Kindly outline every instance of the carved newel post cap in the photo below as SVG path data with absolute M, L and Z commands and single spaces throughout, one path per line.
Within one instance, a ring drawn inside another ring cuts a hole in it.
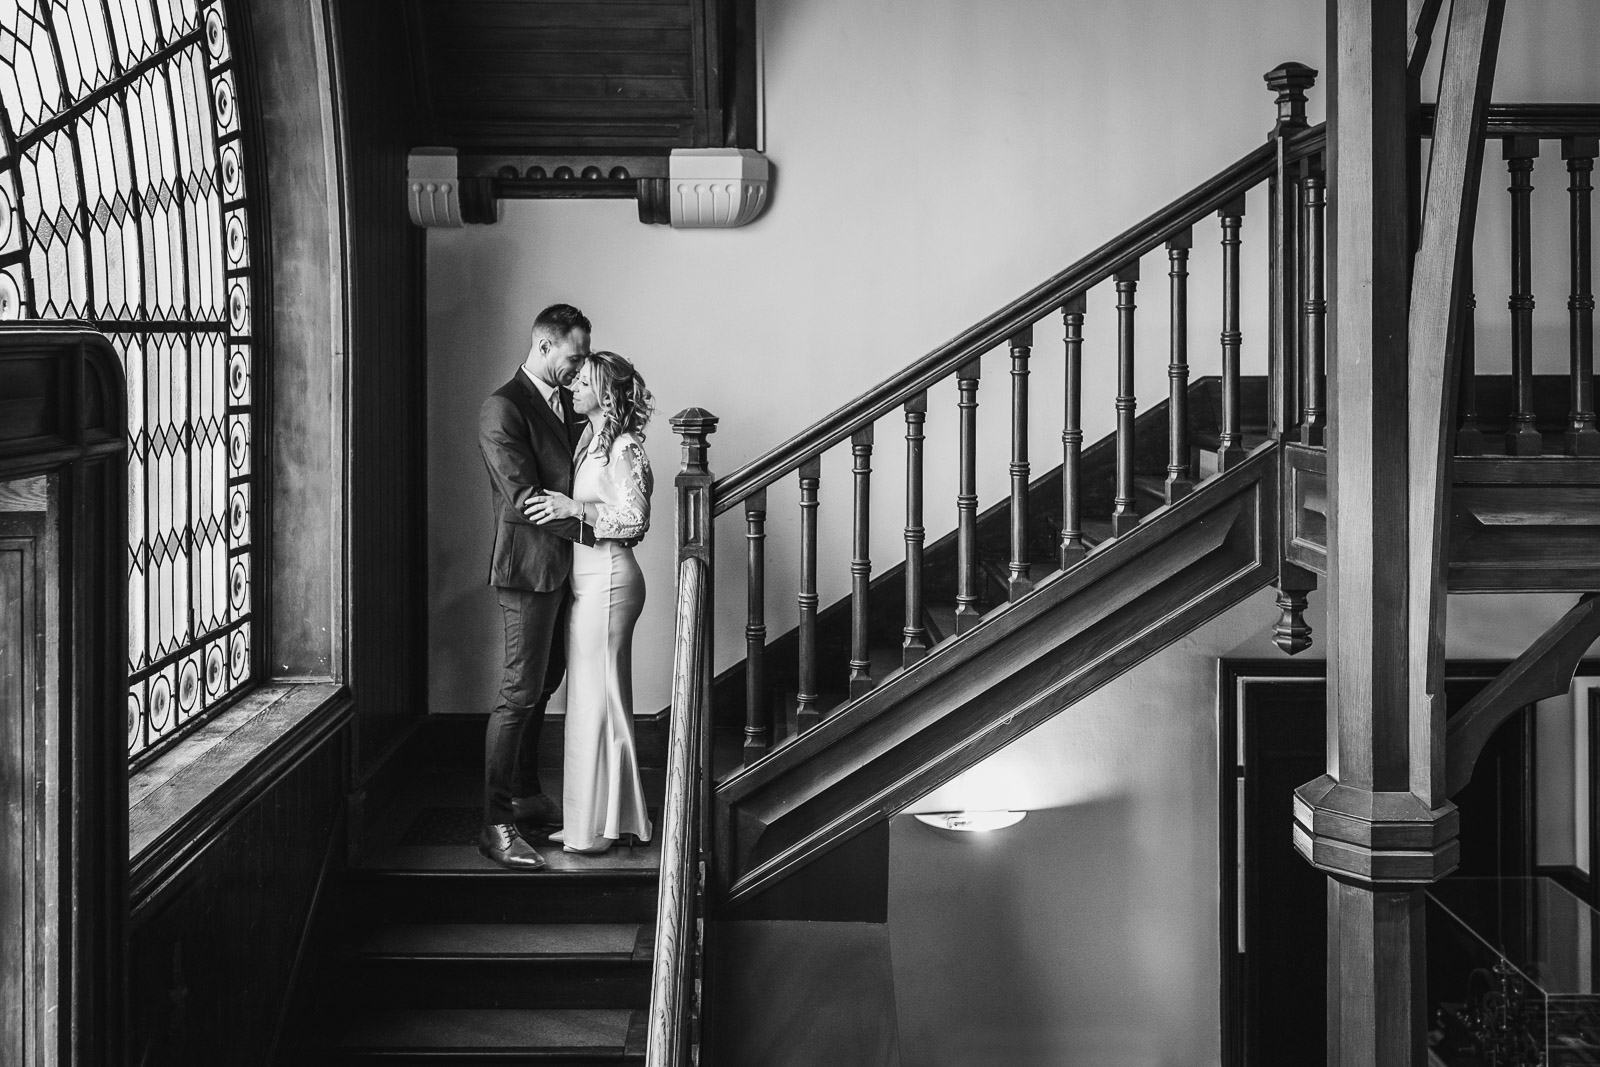
M 1263 78 L 1268 87 L 1277 94 L 1278 118 L 1275 133 L 1283 130 L 1303 128 L 1307 126 L 1305 110 L 1307 90 L 1315 84 L 1318 71 L 1304 64 L 1296 62 L 1286 62 L 1266 73 Z
M 1279 65 L 1263 76 L 1268 87 L 1278 92 L 1282 92 L 1295 89 L 1307 89 L 1315 84 L 1320 71 L 1298 62 L 1290 61 Z
M 715 432 L 719 420 L 715 415 L 699 407 L 689 407 L 672 416 L 669 421 L 675 432 L 683 436 L 708 435 Z
M 727 148 L 673 149 L 669 161 L 668 193 L 671 226 L 675 228 L 732 228 L 746 225 L 760 215 L 767 201 L 770 172 L 769 161 L 762 153 L 749 149 Z
M 460 227 L 464 225 L 461 210 L 457 149 L 446 147 L 417 147 L 408 155 L 407 201 L 410 218 L 415 225 L 423 227 Z

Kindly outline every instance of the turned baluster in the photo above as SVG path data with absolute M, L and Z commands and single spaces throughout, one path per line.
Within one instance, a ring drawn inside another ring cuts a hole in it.
M 1595 301 L 1592 288 L 1591 195 L 1595 155 L 1600 154 L 1600 138 L 1575 136 L 1562 139 L 1562 152 L 1570 175 L 1570 254 L 1571 292 L 1568 303 L 1569 319 L 1571 409 L 1564 448 L 1569 456 L 1600 456 L 1600 431 L 1596 427 L 1593 354 Z
M 1009 470 L 1011 481 L 1010 530 L 1011 534 L 1011 549 L 1008 570 L 1008 599 L 1015 600 L 1032 590 L 1028 559 L 1028 499 L 1030 467 L 1028 457 L 1029 362 L 1033 340 L 1033 328 L 1031 324 L 1012 337 L 1010 343 L 1012 388 L 1012 458 Z
M 958 370 L 959 448 L 959 482 L 957 500 L 958 524 L 958 585 L 955 626 L 956 634 L 962 634 L 979 620 L 978 599 L 977 505 L 976 472 L 977 395 L 981 368 L 980 360 L 975 359 Z
M 1506 438 L 1506 453 L 1517 456 L 1532 456 L 1541 454 L 1542 442 L 1535 424 L 1533 392 L 1532 318 L 1535 305 L 1531 279 L 1531 233 L 1530 216 L 1533 161 L 1539 154 L 1539 142 L 1536 137 L 1507 137 L 1503 143 L 1503 153 L 1511 177 L 1512 291 L 1508 304 L 1512 319 L 1513 408 L 1510 415 Z
M 1062 477 L 1062 525 L 1058 564 L 1064 570 L 1082 560 L 1089 550 L 1082 531 L 1080 465 L 1083 436 L 1081 421 L 1081 364 L 1086 294 L 1081 292 L 1068 298 L 1063 307 L 1065 346 L 1065 409 L 1062 437 L 1063 450 Z
M 1222 364 L 1222 424 L 1219 436 L 1218 470 L 1227 471 L 1245 456 L 1240 425 L 1240 350 L 1242 339 L 1240 328 L 1240 232 L 1246 203 L 1242 196 L 1218 211 L 1222 231 L 1223 271 L 1223 329 L 1221 334 Z
M 1483 436 L 1479 422 L 1476 369 L 1475 364 L 1475 315 L 1474 268 L 1470 252 L 1463 266 L 1463 289 L 1465 293 L 1460 330 L 1460 371 L 1458 393 L 1458 403 L 1461 419 L 1456 436 L 1455 454 L 1466 456 L 1482 455 L 1484 449 Z
M 1118 325 L 1118 394 L 1116 398 L 1116 471 L 1115 494 L 1111 519 L 1113 536 L 1119 537 L 1135 528 L 1140 521 L 1136 506 L 1134 476 L 1136 399 L 1135 394 L 1135 299 L 1139 277 L 1139 263 L 1135 259 L 1114 273 L 1117 298 L 1116 310 Z
M 923 597 L 923 557 L 925 537 L 923 522 L 923 448 L 927 403 L 926 391 L 907 400 L 904 406 L 906 448 L 905 589 L 902 665 L 908 668 L 927 654 L 929 639 L 924 620 Z
M 821 462 L 820 456 L 814 456 L 803 463 L 799 469 L 801 523 L 800 540 L 800 580 L 797 600 L 799 612 L 798 633 L 798 672 L 796 722 L 797 733 L 803 733 L 819 722 L 816 643 L 816 616 L 819 599 L 817 591 L 817 523 Z
M 1189 431 L 1188 404 L 1189 371 L 1187 351 L 1188 326 L 1187 307 L 1187 263 L 1192 243 L 1192 230 L 1187 228 L 1167 242 L 1170 286 L 1170 308 L 1169 416 L 1168 423 L 1169 449 L 1164 499 L 1170 504 L 1189 494 L 1194 488 Z
M 744 730 L 744 763 L 753 763 L 769 750 L 773 741 L 771 726 L 771 706 L 767 693 L 764 660 L 766 633 L 764 618 L 764 550 L 767 495 L 764 487 L 746 498 L 744 505 L 747 543 L 747 622 L 745 630 L 746 648 L 746 720 Z
M 1326 293 L 1324 247 L 1326 206 L 1324 176 L 1319 165 L 1309 165 L 1304 182 L 1304 252 L 1302 326 L 1300 331 L 1303 396 L 1300 440 L 1306 445 L 1323 445 L 1327 420 L 1323 396 L 1326 373 Z
M 870 475 L 874 428 L 870 423 L 852 434 L 853 474 L 853 549 L 850 567 L 851 579 L 851 658 L 849 664 L 848 690 L 852 699 L 865 693 L 873 687 L 869 654 L 868 607 L 871 567 L 870 558 Z

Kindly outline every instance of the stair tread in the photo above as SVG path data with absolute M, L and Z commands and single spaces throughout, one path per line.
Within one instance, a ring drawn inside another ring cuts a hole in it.
M 363 955 L 441 958 L 558 958 L 583 957 L 632 958 L 639 941 L 640 925 L 624 923 L 565 923 L 543 924 L 497 923 L 392 924 L 373 931 L 356 948 Z
M 379 1009 L 356 1014 L 335 1042 L 340 1050 L 492 1050 L 497 1052 L 544 1053 L 615 1051 L 620 1054 L 627 1048 L 631 1024 L 639 1009 L 623 1008 L 453 1008 L 445 1009 Z
M 560 846 L 541 843 L 535 847 L 547 862 L 547 867 L 533 873 L 503 869 L 482 856 L 474 844 L 410 846 L 395 846 L 366 858 L 363 867 L 368 870 L 386 872 L 452 872 L 490 877 L 529 878 L 601 879 L 610 876 L 654 876 L 659 872 L 661 858 L 659 840 L 631 848 L 614 847 L 602 855 L 581 855 L 565 852 Z

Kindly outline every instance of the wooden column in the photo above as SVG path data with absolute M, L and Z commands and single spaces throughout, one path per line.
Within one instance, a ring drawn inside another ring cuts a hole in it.
M 1562 156 L 1566 161 L 1570 179 L 1569 253 L 1571 282 L 1569 299 L 1570 389 L 1571 397 L 1569 421 L 1565 436 L 1565 451 L 1569 456 L 1600 456 L 1600 433 L 1596 427 L 1594 387 L 1594 298 L 1592 282 L 1592 238 L 1591 211 L 1592 175 L 1596 155 L 1600 153 L 1600 139 L 1590 137 L 1565 137 L 1562 142 Z
M 1074 565 L 1086 556 L 1088 549 L 1082 530 L 1080 464 L 1083 436 L 1081 417 L 1081 366 L 1086 294 L 1081 292 L 1069 298 L 1063 306 L 1065 366 L 1062 482 L 1062 525 L 1058 564 L 1063 570 Z
M 767 631 L 764 619 L 764 552 L 767 493 L 764 487 L 745 499 L 744 506 L 747 531 L 747 621 L 745 630 L 746 644 L 746 720 L 744 730 L 744 763 L 753 763 L 768 751 L 773 743 L 770 700 L 766 685 L 764 658 Z
M 1012 337 L 1010 343 L 1012 387 L 1012 457 L 1009 469 L 1011 485 L 1010 522 L 1010 558 L 1008 566 L 1008 599 L 1014 601 L 1031 590 L 1033 584 L 1029 574 L 1027 534 L 1029 512 L 1028 501 L 1030 467 L 1028 453 L 1029 363 L 1033 341 L 1033 329 L 1031 325 Z
M 928 633 L 924 620 L 923 589 L 923 556 L 926 533 L 923 524 L 923 449 L 927 404 L 926 391 L 906 400 L 904 407 L 906 447 L 905 587 L 902 667 L 909 667 L 926 655 L 929 647 Z
M 1413 204 L 1408 176 L 1406 5 L 1330 0 L 1330 177 L 1332 188 L 1329 484 L 1331 509 L 1328 588 L 1328 773 L 1295 791 L 1295 845 L 1327 879 L 1329 1067 L 1412 1067 L 1425 1062 L 1423 895 L 1418 887 L 1449 872 L 1458 860 L 1457 816 L 1445 797 L 1443 709 L 1443 533 L 1447 526 L 1446 457 L 1454 416 L 1450 388 L 1459 311 L 1462 251 L 1469 248 L 1479 166 L 1478 125 L 1488 98 L 1503 0 L 1456 0 L 1451 9 L 1432 162 L 1413 287 L 1410 252 Z
M 1483 455 L 1484 441 L 1479 418 L 1477 391 L 1475 330 L 1476 300 L 1474 290 L 1474 268 L 1470 252 L 1464 261 L 1462 283 L 1464 294 L 1460 340 L 1460 379 L 1458 387 L 1458 403 L 1460 422 L 1456 435 L 1455 454 L 1467 456 Z
M 816 619 L 819 597 L 817 590 L 817 523 L 821 462 L 820 455 L 803 462 L 798 472 L 800 493 L 800 579 L 797 597 L 798 615 L 798 665 L 796 733 L 802 733 L 816 725 L 820 718 L 817 672 Z
M 868 608 L 871 569 L 870 554 L 870 488 L 871 456 L 874 439 L 874 427 L 870 424 L 852 434 L 853 489 L 851 584 L 851 658 L 849 664 L 848 691 L 852 700 L 873 688 L 869 655 Z
M 1301 327 L 1299 331 L 1301 373 L 1303 378 L 1300 438 L 1303 444 L 1323 445 L 1327 418 L 1325 407 L 1327 333 L 1326 329 L 1325 230 L 1325 178 L 1320 161 L 1310 160 L 1304 180 L 1304 208 L 1302 293 L 1303 298 Z
M 1535 425 L 1533 394 L 1533 343 L 1532 322 L 1535 300 L 1532 290 L 1531 204 L 1533 160 L 1539 155 L 1539 140 L 1534 137 L 1507 137 L 1503 143 L 1503 153 L 1510 174 L 1511 216 L 1512 291 L 1508 300 L 1512 323 L 1512 350 L 1513 406 L 1506 434 L 1506 452 L 1517 457 L 1541 455 L 1542 441 Z
M 1240 360 L 1242 341 L 1240 309 L 1240 256 L 1242 220 L 1245 213 L 1245 200 L 1242 195 L 1217 211 L 1222 230 L 1223 274 L 1223 328 L 1220 336 L 1222 367 L 1221 431 L 1219 435 L 1218 471 L 1227 471 L 1242 461 L 1246 453 L 1241 427 Z
M 1169 263 L 1170 312 L 1169 400 L 1168 425 L 1169 448 L 1165 487 L 1165 500 L 1169 505 L 1188 495 L 1194 488 L 1188 413 L 1189 367 L 1188 360 L 1187 263 L 1192 241 L 1192 230 L 1187 228 L 1167 242 Z
M 956 634 L 966 633 L 982 616 L 978 608 L 978 575 L 976 457 L 978 391 L 981 369 L 980 361 L 975 359 L 957 372 L 959 397 L 959 480 L 957 500 L 957 516 L 958 590 L 956 600 Z
M 1140 521 L 1136 506 L 1134 473 L 1135 459 L 1135 430 L 1137 402 L 1135 392 L 1135 300 L 1140 273 L 1139 261 L 1135 259 L 1117 270 L 1114 276 L 1117 296 L 1116 310 L 1118 326 L 1118 390 L 1115 402 L 1116 408 L 1115 446 L 1116 450 L 1115 489 L 1111 519 L 1113 536 L 1120 537 L 1136 528 Z

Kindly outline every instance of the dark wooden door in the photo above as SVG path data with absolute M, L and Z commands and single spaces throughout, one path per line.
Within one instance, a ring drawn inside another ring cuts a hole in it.
M 1223 683 L 1223 901 L 1224 1002 L 1224 1063 L 1238 1067 L 1321 1063 L 1325 1048 L 1326 879 L 1297 854 L 1291 836 L 1293 789 L 1325 773 L 1325 686 L 1321 664 L 1227 664 Z M 1524 712 L 1507 722 L 1489 742 L 1468 786 L 1454 798 L 1462 814 L 1460 875 L 1530 876 L 1533 872 L 1532 716 Z M 1453 665 L 1447 691 L 1452 713 L 1469 700 L 1499 671 L 1499 664 Z

